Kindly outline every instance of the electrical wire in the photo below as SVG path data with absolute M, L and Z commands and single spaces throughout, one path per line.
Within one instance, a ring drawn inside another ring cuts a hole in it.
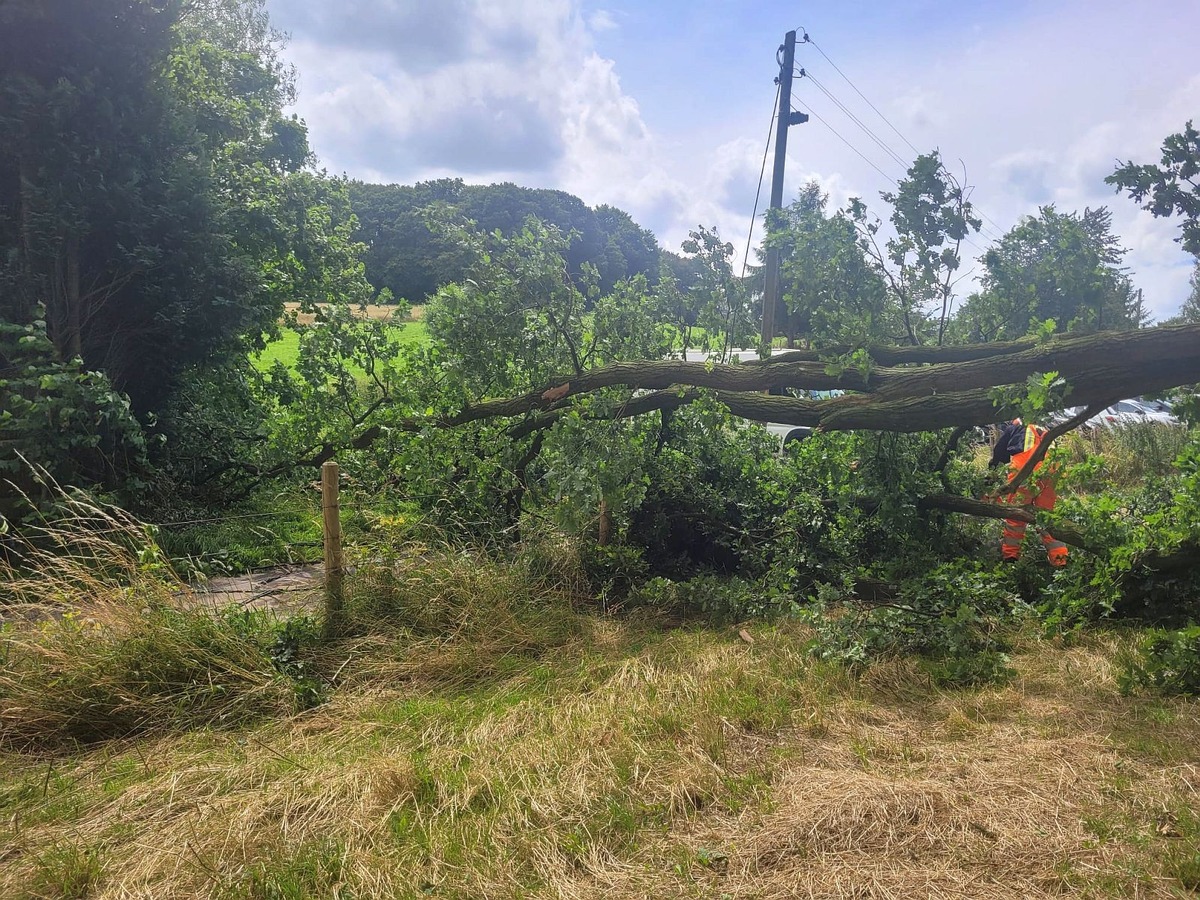
M 868 106 L 891 128 L 894 133 L 918 155 L 921 153 L 857 87 L 823 50 L 808 34 L 804 31 L 802 42 L 811 44 L 842 77 Z
M 895 178 L 889 175 L 839 132 L 825 119 L 816 112 L 810 105 L 803 102 L 793 92 L 792 97 L 792 103 L 802 108 L 824 125 L 853 152 L 882 176 L 898 188 L 899 184 Z M 965 235 L 961 242 L 969 245 L 982 254 L 986 251 L 975 242 Z
M 908 168 L 908 163 L 863 122 L 814 76 L 802 68 L 799 73 L 801 78 L 806 78 L 811 82 L 849 118 L 881 149 L 891 157 L 903 170 Z
M 810 106 L 802 101 L 792 93 L 792 103 L 802 108 L 819 121 L 850 149 L 881 175 L 895 186 L 899 187 L 897 180 L 885 172 L 842 135 Z
M 751 217 L 741 275 L 744 281 L 752 239 L 757 216 L 757 211 L 761 197 L 761 190 L 765 174 L 765 168 L 769 152 L 771 140 L 778 116 L 779 96 L 783 86 L 777 83 L 777 90 L 772 109 L 772 114 L 765 146 L 753 211 Z
M 799 29 L 803 35 L 802 43 L 810 43 L 858 95 L 915 154 L 920 155 L 920 151 L 913 144 L 865 95 L 849 77 L 808 34 L 804 29 Z M 986 221 L 1001 235 L 1005 232 L 1000 226 L 977 205 L 973 203 L 972 208 L 982 219 Z M 992 240 L 999 240 L 999 236 L 984 234 Z M 810 80 L 814 80 L 810 74 Z

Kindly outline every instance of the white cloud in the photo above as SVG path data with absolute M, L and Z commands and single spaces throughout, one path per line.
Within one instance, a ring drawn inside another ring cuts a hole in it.
M 600 33 L 615 30 L 619 27 L 612 13 L 609 10 L 601 9 L 595 11 L 588 19 L 588 27 L 594 33 Z

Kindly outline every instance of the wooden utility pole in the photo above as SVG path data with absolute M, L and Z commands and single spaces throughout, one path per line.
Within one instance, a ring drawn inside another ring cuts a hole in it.
M 323 464 L 321 470 L 321 484 L 325 587 L 325 606 L 324 629 L 326 636 L 333 636 L 339 627 L 342 609 L 343 591 L 343 571 L 340 518 L 339 483 L 339 467 L 336 461 L 330 460 Z
M 772 186 L 767 221 L 770 222 L 770 210 L 782 208 L 788 129 L 792 125 L 808 121 L 808 114 L 792 111 L 791 104 L 796 38 L 796 30 L 786 33 L 784 43 L 779 49 L 780 74 L 776 80 L 780 86 Z M 765 287 L 763 305 L 761 338 L 763 344 L 769 347 L 774 338 L 776 310 L 780 299 L 780 255 L 778 250 L 768 249 L 766 257 Z M 769 226 L 765 233 L 769 236 L 770 232 Z

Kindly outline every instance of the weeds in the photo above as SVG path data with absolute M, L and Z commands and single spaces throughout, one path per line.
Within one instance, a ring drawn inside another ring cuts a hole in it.
M 70 843 L 51 846 L 37 855 L 34 862 L 35 872 L 30 885 L 30 895 L 39 898 L 54 898 L 58 900 L 84 900 L 91 896 L 101 877 L 103 869 L 97 850 Z
M 1140 636 L 1135 646 L 1123 652 L 1117 659 L 1120 669 L 1119 684 L 1123 692 L 1130 693 L 1145 690 L 1167 695 L 1178 694 L 1200 695 L 1200 625 L 1192 625 L 1183 629 L 1172 631 L 1157 629 L 1151 630 Z
M 1097 428 L 1072 432 L 1060 441 L 1066 463 L 1077 465 L 1090 459 L 1098 462 L 1097 471 L 1089 478 L 1080 479 L 1080 488 L 1098 491 L 1108 491 L 1138 486 L 1148 478 L 1166 476 L 1175 471 L 1175 462 L 1189 444 L 1189 431 L 1182 427 L 1174 427 L 1153 423 L 1141 423 L 1109 428 Z

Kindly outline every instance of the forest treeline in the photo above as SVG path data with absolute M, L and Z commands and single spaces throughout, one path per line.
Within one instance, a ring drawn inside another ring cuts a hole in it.
M 462 247 L 438 225 L 439 221 L 467 220 L 483 233 L 519 231 L 531 216 L 576 236 L 565 254 L 570 273 L 578 278 L 585 263 L 595 267 L 601 292 L 609 292 L 618 282 L 639 274 L 656 283 L 661 265 L 666 264 L 677 278 L 688 280 L 689 268 L 686 259 L 662 249 L 653 232 L 639 226 L 626 211 L 604 204 L 590 209 L 580 198 L 562 191 L 526 188 L 514 184 L 468 185 L 460 179 L 447 178 L 413 185 L 349 183 L 351 206 L 360 226 L 355 236 L 365 244 L 366 277 L 378 292 L 387 290 L 392 298 L 421 304 L 444 285 L 461 281 L 470 262 Z

